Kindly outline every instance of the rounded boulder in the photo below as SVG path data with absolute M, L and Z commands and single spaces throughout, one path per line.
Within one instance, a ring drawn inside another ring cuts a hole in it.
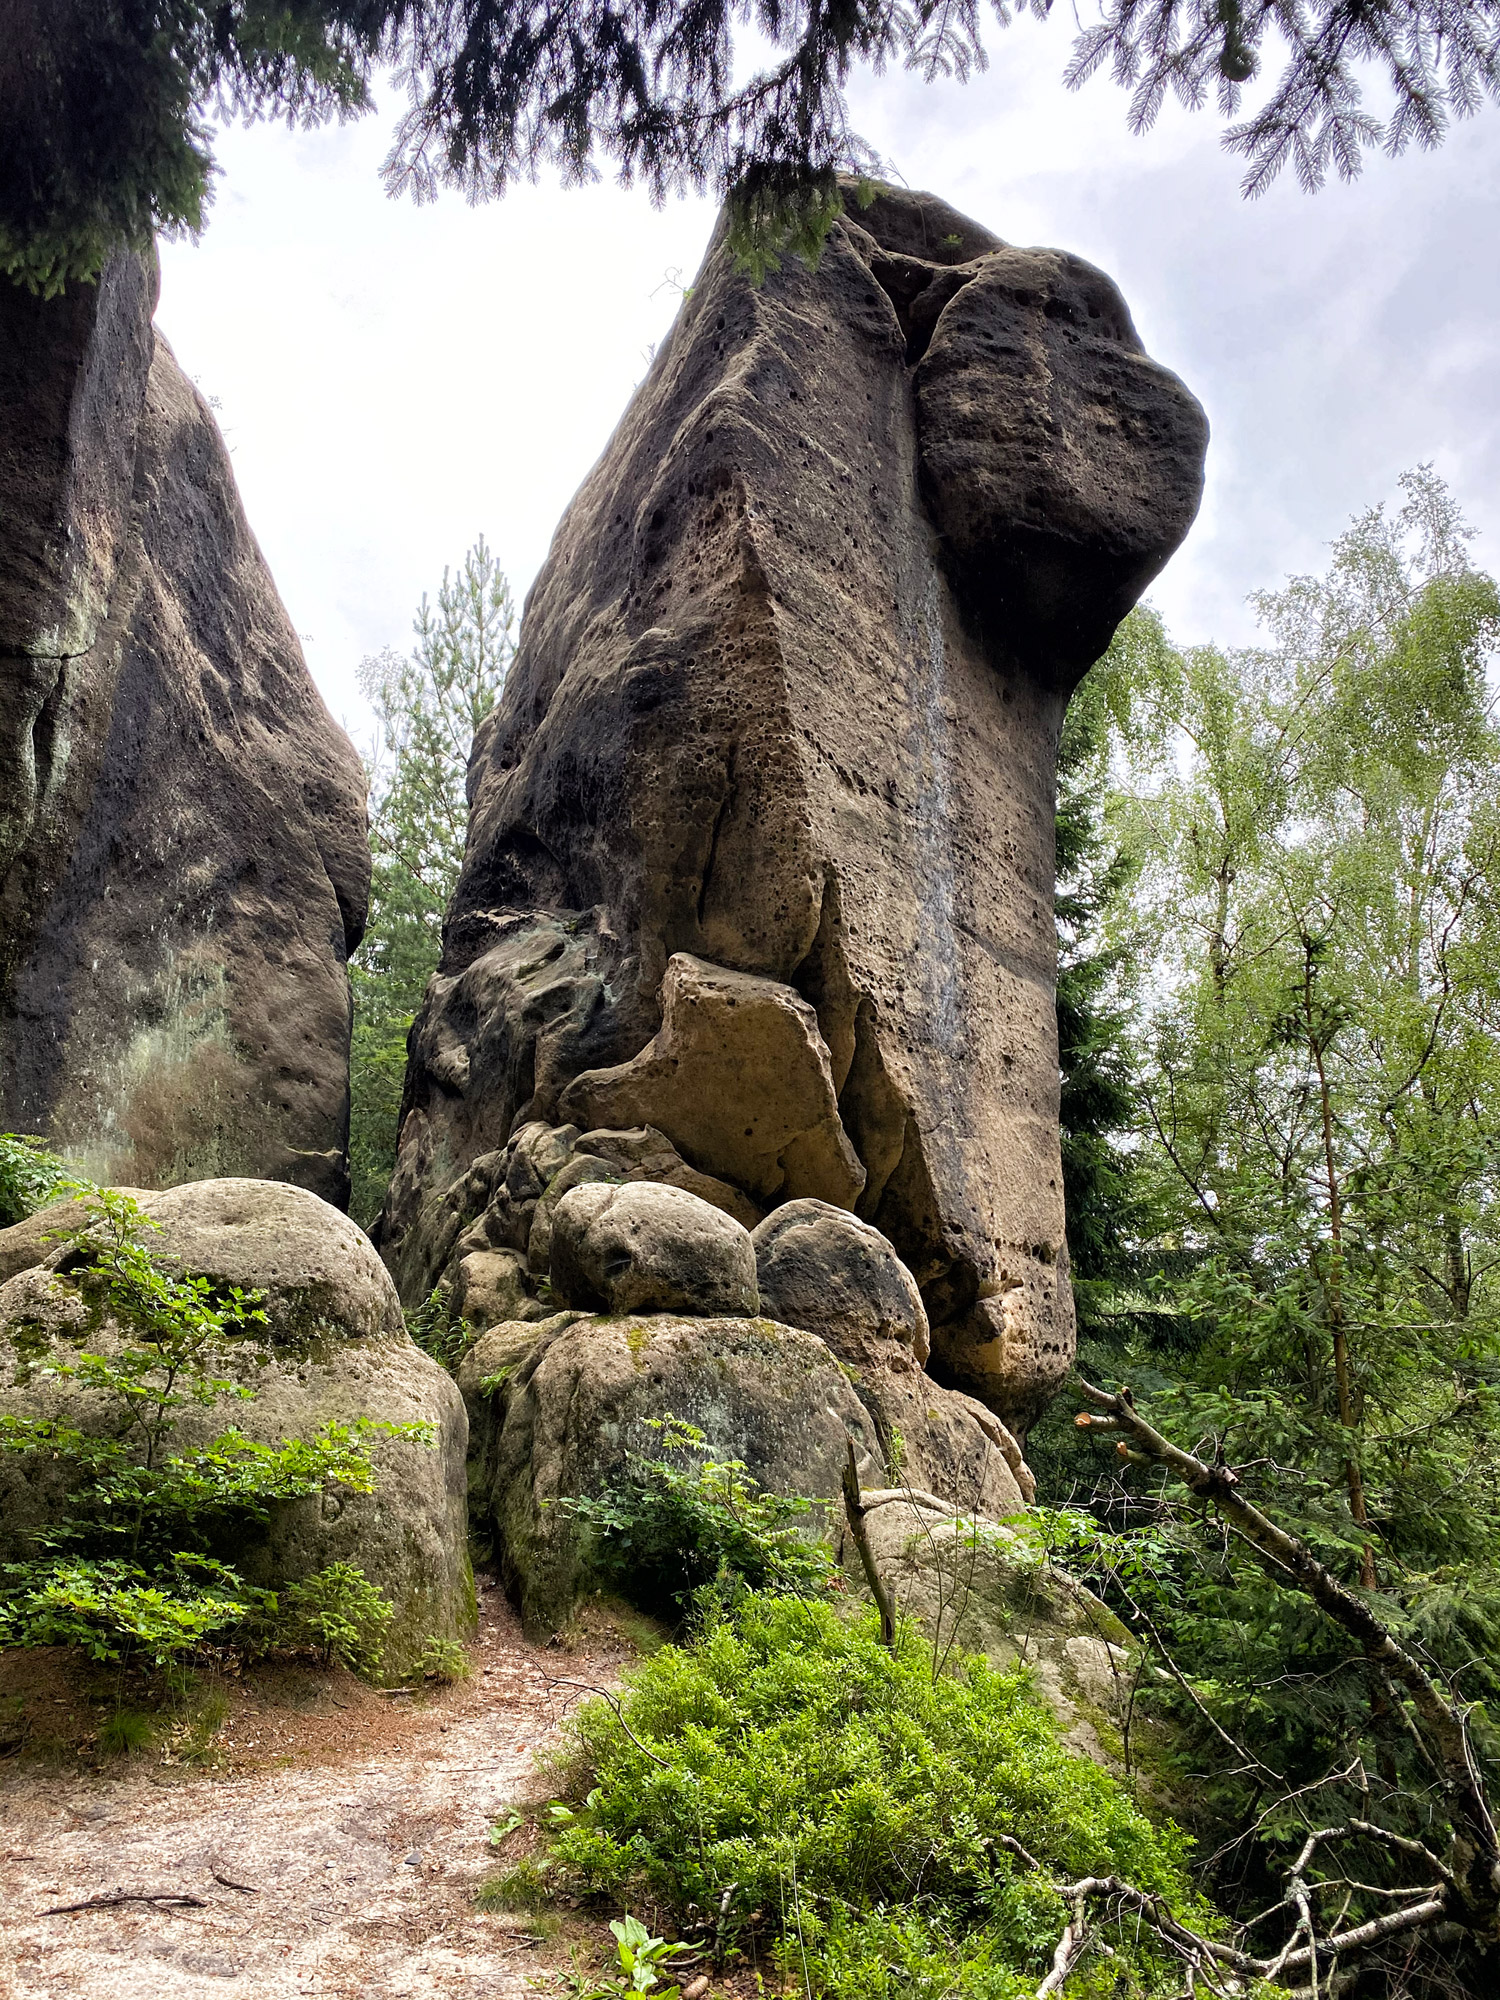
M 553 1214 L 550 1266 L 552 1290 L 566 1305 L 606 1313 L 672 1313 L 710 1317 L 754 1317 L 759 1311 L 755 1249 L 749 1232 L 729 1215 L 681 1188 L 644 1182 L 619 1185 L 596 1183 L 577 1186 L 565 1195 Z
M 429 1637 L 464 1639 L 474 1629 L 473 1586 L 468 1557 L 465 1464 L 469 1425 L 462 1397 L 450 1375 L 409 1339 L 394 1285 L 369 1240 L 345 1215 L 300 1186 L 232 1177 L 136 1195 L 155 1230 L 145 1241 L 163 1266 L 259 1294 L 265 1319 L 257 1335 L 258 1360 L 246 1377 L 253 1395 L 186 1403 L 173 1414 L 172 1450 L 190 1455 L 231 1426 L 255 1442 L 275 1446 L 316 1436 L 327 1424 L 421 1424 L 429 1437 L 373 1437 L 374 1492 L 340 1486 L 272 1504 L 263 1523 L 236 1523 L 231 1543 L 218 1550 L 253 1584 L 277 1590 L 341 1560 L 359 1567 L 395 1608 L 384 1650 L 387 1671 L 407 1672 Z M 83 1349 L 112 1356 L 133 1335 L 90 1306 L 71 1274 L 71 1253 L 50 1235 L 86 1220 L 81 1204 L 57 1204 L 0 1236 L 0 1359 L 0 1412 L 96 1430 L 115 1426 L 119 1416 L 109 1396 L 74 1377 L 50 1375 L 21 1365 L 42 1339 L 66 1361 Z M 27 1560 L 37 1534 L 68 1514 L 65 1468 L 42 1453 L 0 1455 L 0 1561 Z
M 762 1310 L 772 1319 L 817 1334 L 842 1361 L 861 1366 L 887 1359 L 892 1341 L 905 1348 L 920 1367 L 929 1353 L 929 1323 L 917 1283 L 885 1235 L 849 1212 L 819 1200 L 803 1199 L 782 1205 L 754 1230 L 753 1238 Z

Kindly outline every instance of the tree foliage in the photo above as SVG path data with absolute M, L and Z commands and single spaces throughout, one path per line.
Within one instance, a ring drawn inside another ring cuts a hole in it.
M 213 167 L 207 119 L 269 115 L 307 123 L 368 109 L 374 66 L 389 65 L 408 99 L 384 168 L 387 185 L 427 200 L 443 185 L 482 199 L 550 166 L 570 183 L 595 178 L 604 166 L 657 197 L 686 188 L 734 196 L 737 246 L 758 265 L 782 246 L 814 256 L 839 205 L 836 174 L 869 169 L 873 158 L 849 125 L 845 90 L 854 67 L 900 64 L 929 81 L 986 67 L 980 0 L 657 0 L 9 0 L 12 45 L 0 83 L 0 268 L 43 290 L 95 273 L 115 241 L 146 245 L 154 229 L 200 228 Z M 1169 90 L 1193 110 L 1213 100 L 1257 193 L 1290 161 L 1306 187 L 1357 172 L 1365 148 L 1438 144 L 1450 122 L 1500 95 L 1500 10 L 1485 0 L 1100 0 L 1097 20 L 1079 24 L 1067 78 L 1075 87 L 1102 69 L 1131 91 L 1131 124 L 1148 127 Z M 996 24 L 1051 12 L 1050 0 L 993 0 Z M 1392 101 L 1385 119 L 1368 110 L 1361 84 L 1373 72 Z M 736 30 L 751 30 L 767 60 L 747 73 Z M 1245 86 L 1280 71 L 1245 114 Z
M 71 1181 L 60 1190 L 77 1198 L 82 1214 L 53 1233 L 61 1267 L 47 1281 L 48 1293 L 80 1311 L 65 1339 L 48 1313 L 16 1314 L 8 1327 L 15 1387 L 66 1382 L 72 1391 L 66 1415 L 29 1415 L 0 1410 L 0 1451 L 66 1480 L 67 1504 L 63 1513 L 28 1530 L 24 1555 L 0 1572 L 0 1644 L 77 1646 L 99 1661 L 141 1657 L 161 1667 L 254 1627 L 284 1642 L 311 1634 L 324 1647 L 334 1643 L 306 1612 L 349 1603 L 352 1587 L 340 1564 L 294 1588 L 284 1616 L 275 1592 L 249 1586 L 235 1560 L 247 1527 L 266 1523 L 277 1505 L 326 1493 L 373 1491 L 372 1439 L 380 1436 L 431 1444 L 430 1425 L 329 1419 L 309 1438 L 257 1441 L 232 1424 L 184 1450 L 174 1440 L 183 1410 L 254 1400 L 254 1377 L 274 1359 L 258 1332 L 266 1317 L 258 1295 L 171 1269 L 154 1254 L 149 1238 L 160 1228 L 126 1192 Z M 358 1608 L 368 1622 L 372 1589 L 356 1571 Z
M 1425 469 L 1405 478 L 1400 508 L 1368 512 L 1335 543 L 1327 570 L 1257 599 L 1266 642 L 1253 650 L 1174 649 L 1148 618 L 1106 661 L 1088 698 L 1111 719 L 1100 836 L 1129 892 L 1096 896 L 1091 917 L 1111 956 L 1105 997 L 1129 1027 L 1121 1058 L 1135 1109 L 1122 1134 L 1095 1134 L 1134 1199 L 1112 1271 L 1090 1301 L 1088 1370 L 1132 1386 L 1140 1409 L 1209 1464 L 1235 1467 L 1242 1494 L 1286 1525 L 1461 1705 L 1478 1767 L 1494 1772 L 1493 1705 L 1500 1696 L 1500 1407 L 1500 741 L 1489 674 L 1500 642 L 1500 591 L 1469 556 L 1470 535 L 1444 485 Z M 1234 1893 L 1258 1891 L 1280 1850 L 1306 1836 L 1312 1815 L 1359 1814 L 1404 1837 L 1434 1839 L 1448 1811 L 1398 1690 L 1309 1600 L 1282 1587 L 1228 1530 L 1205 1543 L 1197 1513 L 1141 1468 L 1093 1486 L 1080 1454 L 1057 1439 L 1063 1411 L 1038 1433 L 1050 1499 L 1089 1496 L 1095 1526 L 1082 1532 L 1101 1582 L 1147 1644 L 1182 1671 L 1152 1698 L 1174 1709 L 1225 1842 L 1220 1879 Z M 1070 1229 L 1089 1242 L 1091 1183 L 1069 1181 Z
M 95 275 L 118 243 L 145 250 L 157 230 L 200 230 L 213 172 L 209 118 L 270 116 L 309 124 L 367 107 L 369 70 L 392 11 L 384 0 L 80 0 L 6 0 L 0 25 L 0 272 L 47 294 Z
M 351 1072 L 351 1213 L 367 1227 L 379 1212 L 392 1169 L 406 1060 L 406 1038 L 440 954 L 443 918 L 462 863 L 468 818 L 467 767 L 474 734 L 498 697 L 515 650 L 515 610 L 507 579 L 481 536 L 454 575 L 445 569 L 435 608 L 424 595 L 415 623 L 415 648 L 405 657 L 390 651 L 365 661 L 361 676 L 380 729 L 372 766 L 371 839 L 373 854 L 370 912 L 365 938 L 350 967 L 355 1006 Z

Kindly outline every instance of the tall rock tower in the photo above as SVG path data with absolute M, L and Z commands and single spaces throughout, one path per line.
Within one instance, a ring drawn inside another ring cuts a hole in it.
M 345 959 L 362 934 L 369 882 L 364 776 L 352 745 L 327 713 L 241 508 L 228 455 L 211 414 L 153 328 L 155 268 L 121 253 L 97 282 L 44 301 L 0 280 L 0 1127 L 42 1135 L 99 1177 L 156 1186 L 223 1173 L 286 1179 L 339 1203 L 347 1199 L 349 992 Z
M 514 1130 L 556 1127 L 555 1164 L 579 1134 L 646 1127 L 666 1141 L 660 1156 L 760 1212 L 807 1194 L 851 1208 L 885 1232 L 919 1280 L 932 1324 L 932 1370 L 1024 1432 L 1068 1367 L 1074 1345 L 1058 1140 L 1053 829 L 1056 743 L 1068 694 L 1189 528 L 1200 498 L 1207 423 L 1181 381 L 1147 357 L 1112 282 L 1074 256 L 1009 246 L 933 197 L 885 189 L 865 208 L 852 197 L 816 272 L 792 263 L 757 288 L 734 270 L 721 230 L 646 381 L 562 523 L 528 603 L 517 664 L 473 751 L 468 856 L 447 924 L 444 959 L 414 1033 L 398 1165 L 383 1225 L 384 1250 L 410 1300 L 479 1241 L 517 1242 Z

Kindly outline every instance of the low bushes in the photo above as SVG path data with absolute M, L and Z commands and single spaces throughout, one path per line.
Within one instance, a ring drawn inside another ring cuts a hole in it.
M 955 1673 L 936 1672 L 931 1647 L 908 1628 L 893 1653 L 880 1643 L 875 1620 L 803 1598 L 747 1593 L 685 1645 L 664 1647 L 634 1671 L 620 1705 L 598 1700 L 579 1713 L 566 1777 L 572 1808 L 554 1812 L 545 1875 L 558 1888 L 646 1912 L 656 1923 L 713 1937 L 716 1949 L 770 1960 L 768 1971 L 828 2000 L 921 2000 L 954 1994 L 997 2000 L 1034 1995 L 1068 1917 L 1057 1883 L 1113 1873 L 1201 1918 L 1186 1882 L 1184 1837 L 1149 1821 L 1119 1782 L 1060 1744 L 1054 1722 L 1021 1669 L 1003 1673 L 970 1659 Z M 1125 1922 L 1108 1939 L 1104 1992 L 1145 1994 L 1174 1975 Z M 1073 1996 L 1093 1990 L 1087 1969 L 1068 1984 Z

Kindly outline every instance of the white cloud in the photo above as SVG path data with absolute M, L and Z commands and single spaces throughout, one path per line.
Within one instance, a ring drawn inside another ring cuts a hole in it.
M 689 282 L 712 226 L 707 202 L 673 202 L 657 211 L 640 192 L 538 185 L 476 210 L 452 196 L 425 210 L 385 198 L 377 176 L 391 118 L 388 110 L 349 128 L 302 135 L 269 125 L 223 135 L 221 192 L 201 243 L 165 245 L 160 325 L 220 410 L 248 511 L 330 705 L 358 726 L 363 712 L 353 673 L 363 654 L 406 641 L 414 605 L 482 529 L 520 589 L 530 582 L 568 499 L 603 447 L 677 306 L 668 271 Z M 1124 96 L 1105 80 L 1063 91 L 1064 24 L 1027 22 L 991 36 L 993 69 L 964 88 L 893 74 L 856 82 L 854 123 L 911 185 L 933 189 L 1012 241 L 1053 243 L 1096 261 L 1120 283 L 1150 351 L 1180 373 L 1207 406 L 1214 430 L 1206 505 L 1191 538 L 1152 593 L 1183 638 L 1248 637 L 1245 593 L 1313 564 L 1350 514 L 1391 492 L 1402 468 L 1432 458 L 1483 531 L 1479 557 L 1500 568 L 1500 423 L 1493 386 L 1500 352 L 1500 269 L 1492 252 L 1500 213 L 1500 119 L 1491 111 L 1460 127 L 1438 153 L 1372 162 L 1361 181 L 1307 197 L 1287 178 L 1256 204 L 1239 198 L 1240 163 L 1221 152 L 1215 121 L 1169 108 L 1148 136 L 1129 134 Z

